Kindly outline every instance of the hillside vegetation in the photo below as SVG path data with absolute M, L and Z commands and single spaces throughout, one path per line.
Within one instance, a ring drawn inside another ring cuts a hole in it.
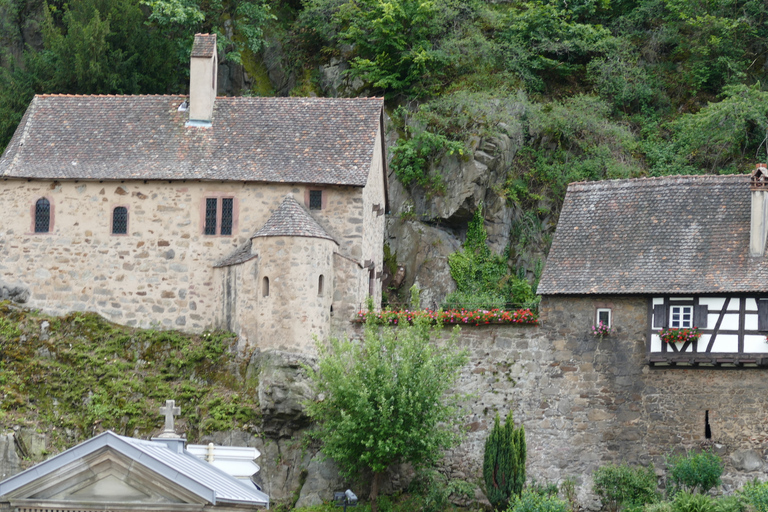
M 545 255 L 568 182 L 659 175 L 747 172 L 755 161 L 767 160 L 768 108 L 768 4 L 761 0 L 532 0 L 528 1 L 432 0 L 85 0 L 74 1 L 0 0 L 0 148 L 7 144 L 32 95 L 40 92 L 129 94 L 186 92 L 191 39 L 194 32 L 216 32 L 231 76 L 246 76 L 227 83 L 228 93 L 260 95 L 383 95 L 399 137 L 391 151 L 394 174 L 407 187 L 420 187 L 435 196 L 445 192 L 437 163 L 445 153 L 468 155 L 475 150 L 470 140 L 519 126 L 521 145 L 510 165 L 501 191 L 515 214 L 509 258 L 512 275 L 536 274 L 535 260 L 514 257 L 532 249 Z M 326 71 L 331 67 L 341 73 L 331 85 Z
M 236 428 L 254 428 L 258 421 L 256 386 L 245 384 L 245 361 L 235 359 L 232 348 L 236 340 L 232 334 L 215 332 L 198 335 L 188 335 L 175 332 L 134 329 L 113 325 L 94 313 L 78 313 L 56 318 L 18 308 L 7 302 L 0 302 L 0 427 L 38 428 L 47 433 L 54 449 L 68 447 L 109 428 L 120 434 L 146 436 L 160 433 L 164 420 L 157 410 L 168 399 L 174 399 L 183 409 L 178 428 L 193 442 L 208 433 Z

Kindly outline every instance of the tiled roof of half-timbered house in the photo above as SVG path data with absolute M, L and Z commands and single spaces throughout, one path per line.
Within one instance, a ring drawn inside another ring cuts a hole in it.
M 765 256 L 749 257 L 751 197 L 749 175 L 726 176 L 676 176 L 656 178 L 573 183 L 569 186 L 545 269 L 537 291 L 544 295 L 567 294 L 617 294 L 751 292 L 768 290 L 768 261 Z

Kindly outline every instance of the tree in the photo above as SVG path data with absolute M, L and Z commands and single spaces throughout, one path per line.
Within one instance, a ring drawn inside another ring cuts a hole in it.
M 381 476 L 393 464 L 408 462 L 416 466 L 428 465 L 439 457 L 441 450 L 456 444 L 463 435 L 459 427 L 461 395 L 448 393 L 468 359 L 467 353 L 458 349 L 456 345 L 458 330 L 445 342 L 436 343 L 431 340 L 440 328 L 431 326 L 428 319 L 415 319 L 413 324 L 381 329 L 368 322 L 362 340 L 332 339 L 328 347 L 321 345 L 317 369 L 307 369 L 319 399 L 308 404 L 308 413 L 317 423 L 317 436 L 323 443 L 323 453 L 336 462 L 345 476 L 351 477 L 367 470 L 372 472 L 373 478 L 370 496 L 372 511 L 377 512 L 377 499 Z
M 506 510 L 510 504 L 512 498 L 521 495 L 526 477 L 526 468 L 527 452 L 524 427 L 515 428 L 511 413 L 509 413 L 503 426 L 501 425 L 498 413 L 495 419 L 494 426 L 486 440 L 483 464 L 483 473 L 488 499 L 496 510 Z

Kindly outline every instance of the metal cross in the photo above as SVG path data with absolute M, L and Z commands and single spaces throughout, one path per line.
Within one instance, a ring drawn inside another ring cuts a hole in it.
M 165 407 L 160 407 L 159 412 L 165 416 L 165 424 L 164 433 L 170 433 L 175 434 L 174 420 L 174 416 L 179 415 L 181 411 L 179 407 L 175 406 L 175 400 L 166 400 L 166 404 Z

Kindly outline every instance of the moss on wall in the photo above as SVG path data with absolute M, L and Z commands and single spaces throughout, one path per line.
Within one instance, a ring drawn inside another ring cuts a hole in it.
M 57 318 L 19 308 L 7 302 L 0 302 L 0 427 L 31 427 L 48 433 L 54 450 L 88 438 L 108 428 L 120 434 L 146 436 L 159 433 L 164 421 L 158 410 L 166 399 L 175 399 L 182 412 L 177 424 L 177 432 L 186 434 L 190 442 L 209 432 L 239 428 L 252 428 L 257 422 L 258 407 L 255 387 L 246 387 L 244 378 L 246 361 L 235 357 L 236 336 L 226 332 L 208 332 L 198 335 L 189 335 L 171 331 L 133 329 L 110 323 L 94 313 L 76 313 Z

